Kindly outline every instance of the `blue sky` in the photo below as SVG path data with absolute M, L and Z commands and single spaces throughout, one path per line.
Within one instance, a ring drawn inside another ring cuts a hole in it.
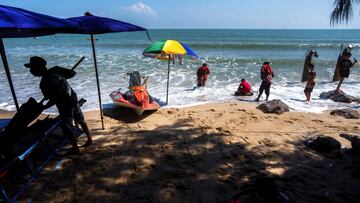
M 0 4 L 11 6 L 19 7 L 33 11 L 47 14 L 59 17 L 70 17 L 82 15 L 85 11 L 89 11 L 95 15 L 105 16 L 128 22 L 149 28 L 212 28 L 267 29 L 326 29 L 333 28 L 329 24 L 329 18 L 333 5 L 333 0 L 224 0 L 220 1 L 202 0 L 134 0 L 56 0 L 2 0 Z M 360 17 L 359 10 L 355 10 L 352 22 L 347 25 L 340 25 L 335 28 L 360 29 Z

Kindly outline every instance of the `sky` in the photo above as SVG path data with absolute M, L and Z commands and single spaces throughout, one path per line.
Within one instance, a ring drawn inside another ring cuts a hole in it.
M 135 24 L 149 29 L 160 28 L 178 29 L 182 28 L 189 29 L 291 29 L 360 29 L 360 16 L 359 9 L 354 9 L 354 16 L 352 20 L 349 24 L 344 24 L 333 27 L 329 24 L 330 15 L 334 6 L 333 4 L 334 0 L 224 0 L 140 0 L 56 0 L 2 0 L 0 4 L 4 5 L 18 7 L 32 11 L 65 18 L 70 17 L 79 16 L 88 11 L 95 15 L 107 17 Z M 360 8 L 360 4 L 356 6 Z

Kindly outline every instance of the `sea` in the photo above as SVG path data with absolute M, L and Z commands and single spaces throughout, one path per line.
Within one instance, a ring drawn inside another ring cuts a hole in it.
M 329 29 L 324 30 L 242 29 L 149 29 L 150 41 L 145 32 L 130 32 L 95 35 L 96 54 L 103 106 L 108 108 L 112 103 L 109 94 L 115 90 L 127 91 L 129 79 L 126 73 L 134 71 L 139 71 L 141 75 L 149 76 L 147 84 L 150 94 L 157 99 L 164 108 L 171 107 L 183 107 L 206 103 L 233 101 L 241 100 L 251 102 L 255 99 L 260 83 L 260 69 L 263 61 L 269 61 L 275 73 L 269 99 L 279 99 L 288 104 L 292 111 L 309 112 L 322 112 L 330 109 L 351 107 L 359 109 L 359 104 L 355 103 L 350 104 L 336 103 L 330 100 L 324 100 L 319 98 L 320 93 L 336 89 L 337 83 L 331 82 L 339 53 L 342 45 L 353 45 L 352 53 L 354 58 L 360 57 L 360 30 L 351 30 Z M 71 68 L 83 55 L 86 59 L 75 69 L 77 73 L 69 82 L 80 98 L 88 100 L 83 107 L 84 111 L 99 109 L 93 57 L 90 39 L 89 35 L 62 34 L 35 38 L 26 38 L 4 39 L 5 48 L 17 97 L 20 104 L 26 102 L 30 96 L 38 100 L 42 100 L 42 95 L 39 89 L 40 78 L 32 76 L 23 64 L 28 62 L 31 56 L 40 56 L 48 60 L 48 67 L 57 66 Z M 147 58 L 142 55 L 143 50 L 153 42 L 166 39 L 176 39 L 186 44 L 200 57 L 197 59 L 185 57 L 181 66 L 177 61 L 170 68 L 169 95 L 169 103 L 165 107 L 167 75 L 168 66 L 167 61 L 158 60 L 153 58 Z M 305 83 L 300 83 L 305 56 L 310 49 L 317 50 L 319 57 L 312 59 L 317 73 L 316 84 L 312 96 L 312 102 L 305 102 L 305 97 L 303 92 Z M 14 104 L 6 77 L 4 69 L 0 67 L 0 109 L 9 110 L 15 110 Z M 360 97 L 360 68 L 357 64 L 351 71 L 350 77 L 343 82 L 342 90 L 349 95 Z M 196 70 L 204 61 L 208 64 L 211 72 L 206 88 L 196 88 Z M 250 82 L 255 93 L 253 98 L 235 97 L 234 93 L 243 77 Z

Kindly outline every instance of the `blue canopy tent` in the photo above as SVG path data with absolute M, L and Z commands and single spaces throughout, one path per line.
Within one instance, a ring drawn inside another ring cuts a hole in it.
M 12 81 L 9 67 L 4 46 L 3 42 L 3 38 L 9 38 L 32 37 L 50 35 L 61 32 L 63 33 L 68 32 L 72 32 L 76 29 L 77 25 L 76 23 L 66 20 L 54 17 L 33 12 L 18 8 L 0 5 L 0 52 L 2 60 L 9 84 L 15 105 L 18 111 L 19 107 L 14 88 Z
M 102 129 L 104 129 L 103 114 L 100 89 L 98 72 L 96 54 L 93 34 L 101 34 L 119 32 L 145 31 L 149 39 L 150 39 L 147 29 L 143 28 L 139 26 L 124 22 L 104 17 L 94 16 L 87 11 L 84 16 L 68 18 L 68 20 L 72 21 L 78 24 L 78 29 L 73 33 L 82 34 L 90 34 L 91 38 L 91 42 L 93 55 L 94 65 L 96 77 L 99 104 L 101 120 L 102 124 Z

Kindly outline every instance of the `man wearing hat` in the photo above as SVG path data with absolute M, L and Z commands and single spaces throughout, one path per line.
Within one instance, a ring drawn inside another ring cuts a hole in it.
M 74 77 L 76 73 L 75 71 L 60 67 L 56 66 L 47 70 L 46 66 L 47 62 L 43 58 L 36 56 L 30 58 L 30 62 L 23 65 L 30 69 L 30 73 L 35 76 L 41 77 L 40 85 L 39 86 L 43 95 L 45 100 L 49 100 L 45 106 L 44 104 L 44 109 L 49 108 L 55 104 L 59 112 L 60 117 L 64 122 L 63 129 L 65 134 L 69 136 L 72 144 L 74 152 L 79 152 L 76 139 L 72 131 L 73 120 L 80 125 L 86 134 L 88 139 L 85 146 L 91 145 L 92 141 L 91 135 L 79 105 L 77 95 L 67 82 L 67 79 Z

